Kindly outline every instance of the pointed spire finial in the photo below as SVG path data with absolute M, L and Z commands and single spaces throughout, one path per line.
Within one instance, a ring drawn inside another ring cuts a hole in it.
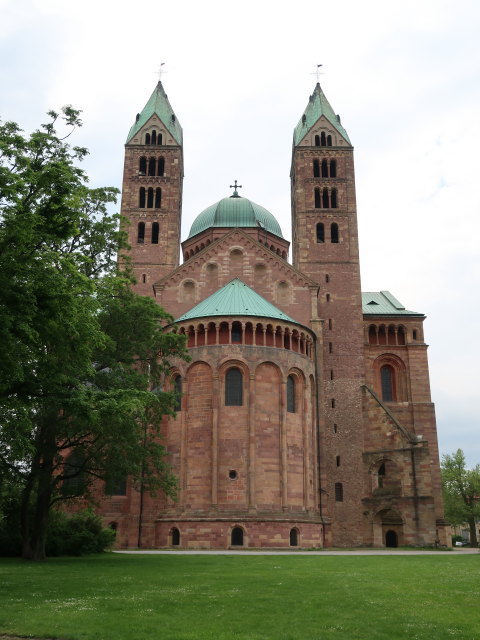
M 317 64 L 316 66 L 315 64 L 315 69 L 313 73 L 312 71 L 312 75 L 316 75 L 318 85 L 320 82 L 320 75 L 324 75 L 323 74 L 320 70 L 321 67 L 323 67 L 323 64 Z
M 159 67 L 157 71 L 155 73 L 159 74 L 158 75 L 158 80 L 161 84 L 162 74 L 166 73 L 166 70 L 162 69 L 165 64 L 165 62 L 161 62 Z
M 238 185 L 237 182 L 237 180 L 235 178 L 234 185 L 229 185 L 231 186 L 229 187 L 234 189 L 234 193 L 229 197 L 240 197 L 237 190 L 239 188 L 243 188 L 242 185 Z

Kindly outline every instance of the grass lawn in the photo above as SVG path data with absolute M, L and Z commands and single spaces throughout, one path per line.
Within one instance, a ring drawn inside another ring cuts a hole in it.
M 342 556 L 183 556 L 178 554 L 139 556 L 106 554 L 94 557 L 53 559 L 41 564 L 0 558 L 0 633 L 53 638 L 100 640 L 213 640 L 236 639 L 314 640 L 318 639 L 379 640 L 412 639 L 439 640 L 450 638 L 476 640 L 480 638 L 480 556 Z

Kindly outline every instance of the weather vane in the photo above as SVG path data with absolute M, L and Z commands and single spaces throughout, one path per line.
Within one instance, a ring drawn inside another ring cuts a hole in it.
M 315 70 L 312 74 L 312 75 L 316 75 L 317 79 L 317 83 L 319 83 L 320 79 L 320 75 L 324 75 L 323 74 L 320 70 L 320 67 L 323 67 L 323 64 L 318 64 L 315 66 Z
M 235 178 L 234 185 L 229 185 L 231 186 L 229 187 L 234 189 L 234 192 L 232 196 L 230 197 L 239 197 L 237 189 L 239 188 L 243 188 L 242 185 L 238 185 L 237 182 L 237 180 Z
M 158 75 L 159 80 L 161 83 L 162 75 L 163 74 L 167 72 L 163 69 L 163 67 L 165 64 L 165 62 L 162 62 L 156 72 Z

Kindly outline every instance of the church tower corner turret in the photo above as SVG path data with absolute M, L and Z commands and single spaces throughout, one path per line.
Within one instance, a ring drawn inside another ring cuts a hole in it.
M 153 284 L 179 265 L 183 176 L 183 133 L 179 122 L 169 102 L 162 83 L 158 83 L 142 111 L 138 113 L 126 139 L 121 212 L 126 222 L 124 228 L 127 233 L 132 267 L 137 281 L 136 291 L 144 295 L 153 295 Z

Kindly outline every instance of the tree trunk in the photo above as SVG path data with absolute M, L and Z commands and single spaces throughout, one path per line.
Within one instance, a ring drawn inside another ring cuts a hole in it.
M 33 461 L 29 480 L 30 486 L 28 493 L 26 488 L 22 505 L 22 558 L 36 561 L 45 559 L 45 547 L 48 518 L 53 488 L 53 468 L 55 452 L 55 437 L 54 420 L 48 421 L 48 417 L 46 423 L 41 430 L 36 441 L 37 451 Z M 33 515 L 30 514 L 30 500 L 35 484 L 37 489 L 33 509 Z
M 32 559 L 32 552 L 30 534 L 30 503 L 34 482 L 34 478 L 33 473 L 30 473 L 26 483 L 26 485 L 22 493 L 20 516 L 22 548 L 22 558 L 27 559 Z
M 470 532 L 470 542 L 471 546 L 476 547 L 478 547 L 478 542 L 476 528 L 475 516 L 471 515 L 468 519 L 469 526 Z

